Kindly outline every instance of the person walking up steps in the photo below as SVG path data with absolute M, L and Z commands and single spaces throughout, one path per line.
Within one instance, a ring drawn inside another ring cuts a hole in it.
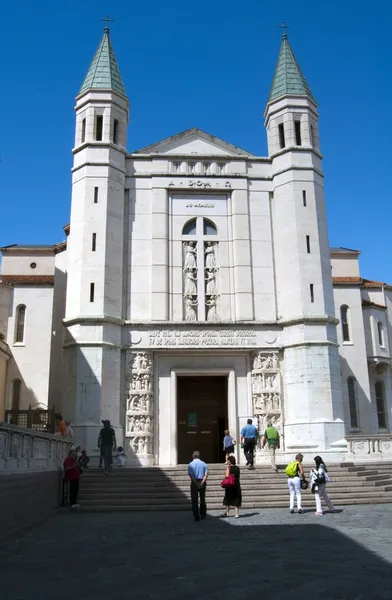
M 303 458 L 303 454 L 297 454 L 294 461 L 288 464 L 285 471 L 288 478 L 288 486 L 290 493 L 290 513 L 294 514 L 295 497 L 296 495 L 298 514 L 302 514 L 302 500 L 301 479 L 304 479 L 304 470 L 302 464 Z
M 199 452 L 195 451 L 192 456 L 193 460 L 188 464 L 188 474 L 191 480 L 191 484 L 190 488 L 192 508 L 195 522 L 206 517 L 207 510 L 205 497 L 206 493 L 206 483 L 208 476 L 208 468 L 205 462 L 201 461 Z M 200 497 L 200 509 L 199 506 L 199 495 Z
M 280 438 L 279 433 L 274 426 L 273 427 L 271 422 L 267 422 L 267 427 L 265 431 L 263 436 L 262 447 L 263 449 L 267 444 L 270 455 L 271 463 L 271 467 L 273 471 L 277 472 L 278 470 L 276 466 L 276 460 L 275 456 L 276 450 L 280 448 Z
M 225 453 L 225 462 L 227 463 L 229 456 L 234 453 L 234 448 L 236 443 L 232 436 L 231 437 L 230 432 L 229 430 L 225 430 L 225 435 L 223 441 L 223 449 Z
M 239 508 L 241 507 L 242 499 L 242 493 L 240 483 L 240 468 L 236 465 L 236 461 L 234 456 L 230 456 L 229 455 L 225 474 L 225 478 L 228 478 L 231 474 L 235 479 L 235 485 L 231 486 L 225 488 L 225 495 L 223 501 L 223 505 L 226 506 L 226 517 L 230 517 L 230 508 L 234 506 L 235 513 L 235 517 L 238 518 L 239 516 Z
M 258 435 L 258 431 L 256 427 L 252 424 L 252 419 L 248 419 L 246 426 L 242 428 L 241 433 L 241 442 L 246 460 L 246 466 L 249 466 L 250 469 L 254 469 L 254 452 Z
M 104 470 L 106 475 L 112 468 L 113 461 L 112 454 L 112 450 L 117 448 L 115 433 L 111 425 L 109 420 L 104 420 L 104 427 L 101 429 L 98 440 L 98 446 L 101 450 L 101 454 L 103 455 L 104 463 Z
M 326 467 L 323 460 L 320 456 L 316 456 L 314 460 L 316 468 L 311 470 L 310 477 L 311 479 L 312 491 L 315 495 L 316 509 L 316 516 L 323 516 L 323 512 L 321 500 L 323 499 L 332 514 L 336 512 L 333 504 L 326 490 L 326 485 L 329 480 Z

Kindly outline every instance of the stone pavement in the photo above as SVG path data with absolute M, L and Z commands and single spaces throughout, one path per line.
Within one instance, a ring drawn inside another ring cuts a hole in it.
M 313 512 L 291 515 L 284 509 L 256 511 L 244 510 L 239 520 L 219 518 L 216 512 L 200 523 L 194 522 L 191 513 L 60 513 L 40 527 L 9 543 L 0 550 L 0 587 L 2 600 L 59 600 L 188 599 L 199 598 L 233 600 L 263 598 L 270 600 L 301 600 L 311 598 L 334 600 L 392 599 L 392 505 L 348 507 L 338 514 L 316 517 Z

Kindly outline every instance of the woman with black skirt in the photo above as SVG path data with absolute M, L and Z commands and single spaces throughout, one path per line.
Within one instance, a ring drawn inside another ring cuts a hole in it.
M 242 497 L 242 493 L 240 483 L 240 468 L 236 465 L 236 461 L 234 456 L 228 456 L 228 460 L 226 469 L 225 476 L 233 475 L 235 479 L 235 485 L 225 488 L 225 495 L 223 501 L 223 505 L 226 506 L 226 517 L 230 517 L 230 508 L 234 506 L 235 512 L 235 517 L 238 518 L 239 516 L 239 508 L 241 507 Z

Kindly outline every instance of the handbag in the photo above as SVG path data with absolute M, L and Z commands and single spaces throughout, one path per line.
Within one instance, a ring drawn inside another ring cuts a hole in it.
M 307 480 L 306 479 L 302 479 L 301 482 L 301 489 L 303 490 L 307 490 L 309 486 L 309 484 Z
M 326 483 L 327 480 L 325 474 L 323 473 L 321 474 L 317 474 L 317 476 L 314 482 L 317 486 L 318 485 Z
M 221 483 L 221 487 L 223 488 L 227 488 L 232 487 L 236 485 L 236 481 L 234 475 L 230 474 L 229 474 L 229 476 L 224 478 Z

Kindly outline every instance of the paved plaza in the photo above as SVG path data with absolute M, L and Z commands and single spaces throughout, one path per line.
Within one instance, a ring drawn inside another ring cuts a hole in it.
M 317 517 L 310 511 L 302 515 L 290 515 L 287 510 L 277 509 L 258 511 L 244 510 L 239 520 L 220 518 L 216 512 L 200 523 L 193 521 L 191 513 L 61 513 L 36 529 L 0 549 L 1 600 L 44 600 L 48 599 L 65 600 L 175 599 L 196 598 L 242 600 L 259 598 L 301 600 L 308 598 L 365 600 L 392 599 L 392 546 L 391 541 L 392 505 L 373 506 L 347 507 L 337 514 Z

